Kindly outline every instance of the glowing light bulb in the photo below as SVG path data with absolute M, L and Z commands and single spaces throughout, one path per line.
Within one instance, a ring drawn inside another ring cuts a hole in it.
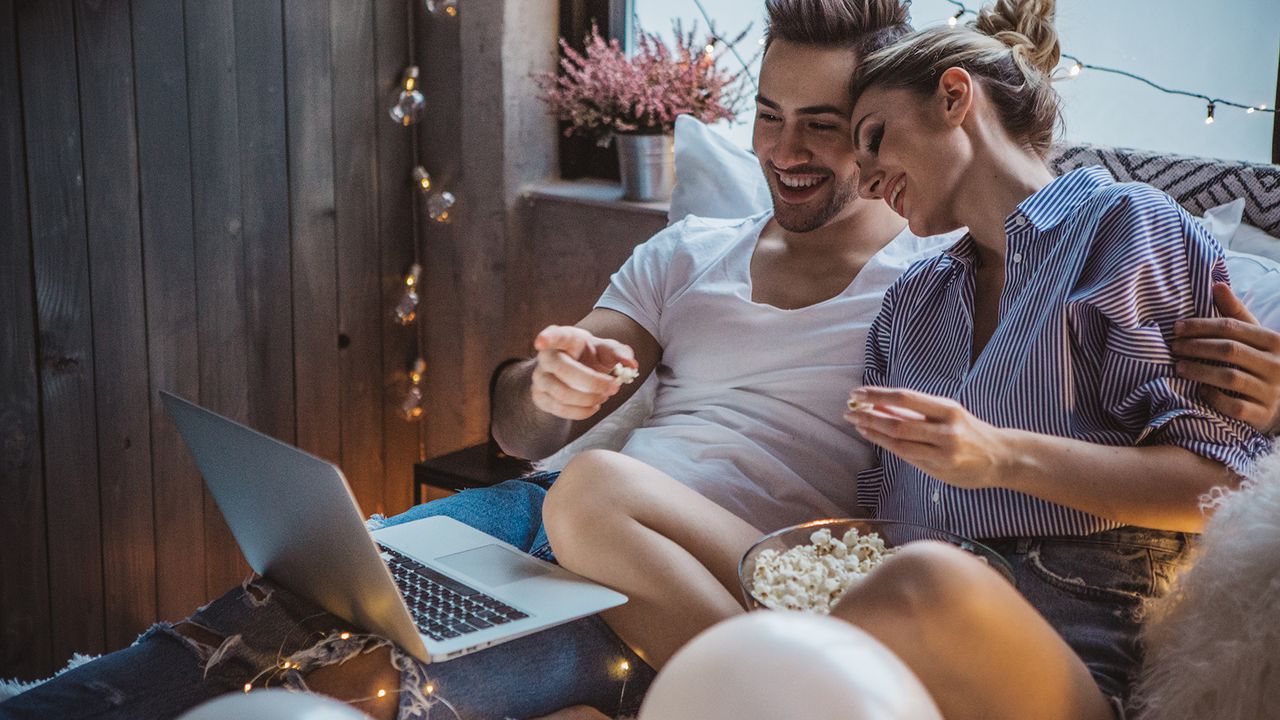
M 948 20 L 948 25 L 952 27 L 954 27 L 957 25 L 958 21 L 956 17 L 950 17 Z
M 423 690 L 426 695 L 430 695 L 434 693 L 434 685 L 430 684 L 424 686 Z
M 1083 69 L 1082 63 L 1076 62 L 1069 68 L 1068 74 L 1073 77 L 1078 76 Z
M 1215 121 L 1214 113 L 1215 109 L 1215 105 L 1213 102 L 1209 102 L 1207 108 L 1207 115 L 1205 121 L 1205 125 L 1213 124 Z
M 348 640 L 351 636 L 351 633 L 347 632 L 344 632 L 339 635 L 340 639 L 344 640 Z
M 425 6 L 428 12 L 436 15 L 443 14 L 452 17 L 456 17 L 458 13 L 458 0 L 425 0 Z
M 417 184 L 421 191 L 425 192 L 430 190 L 432 185 L 430 175 L 423 166 L 416 166 L 413 171 L 413 181 Z
M 378 698 L 382 698 L 386 696 L 387 692 L 385 689 L 379 689 L 377 692 L 377 696 Z
M 421 418 L 424 412 L 423 404 L 424 398 L 422 390 L 419 386 L 414 385 L 407 392 L 400 405 L 399 410 L 401 415 L 405 420 L 412 421 Z
M 390 116 L 398 123 L 405 126 L 411 125 L 419 119 L 425 108 L 425 98 L 417 88 L 417 79 L 419 75 L 419 67 L 410 65 L 405 71 L 402 80 L 401 89 L 395 102 L 389 111 Z
M 704 51 L 706 55 L 710 56 L 714 54 L 715 48 L 715 43 L 710 43 L 705 46 Z
M 452 219 L 452 210 L 456 203 L 456 199 L 454 195 L 446 191 L 443 191 L 431 196 L 427 201 L 427 207 L 428 213 L 432 220 L 441 223 L 449 223 Z
M 959 20 L 963 17 L 965 10 L 961 7 L 952 17 L 948 19 L 948 26 L 954 27 L 958 24 Z
M 1254 114 L 1255 112 L 1255 108 L 1251 106 L 1251 107 L 1247 108 L 1246 110 L 1246 114 Z
M 243 687 L 243 692 L 246 693 L 250 692 L 252 688 L 252 684 L 250 683 L 246 683 Z
M 421 280 L 422 267 L 416 263 L 411 266 L 409 271 L 404 278 L 405 291 L 398 302 L 394 310 L 394 314 L 398 323 L 407 326 L 415 321 L 418 307 L 420 303 L 420 295 L 416 292 Z
M 619 667 L 620 672 L 628 672 L 630 669 L 629 661 L 624 660 L 620 662 Z
M 409 373 L 410 380 L 415 385 L 420 385 L 424 378 L 427 366 L 425 360 L 419 358 L 416 359 L 412 368 Z

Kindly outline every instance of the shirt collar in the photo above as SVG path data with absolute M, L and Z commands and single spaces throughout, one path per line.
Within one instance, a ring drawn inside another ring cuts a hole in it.
M 1020 214 L 1026 218 L 1041 233 L 1054 227 L 1084 204 L 1098 189 L 1116 183 L 1105 168 L 1096 165 L 1078 168 L 1056 178 L 1048 184 L 1021 202 L 1006 224 Z

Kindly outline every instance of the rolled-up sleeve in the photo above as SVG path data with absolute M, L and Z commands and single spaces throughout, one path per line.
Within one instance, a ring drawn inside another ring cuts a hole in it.
M 1242 422 L 1224 416 L 1199 399 L 1199 384 L 1177 377 L 1169 343 L 1174 322 L 1185 317 L 1213 317 L 1218 315 L 1212 296 L 1212 284 L 1229 280 L 1220 247 L 1200 227 L 1170 207 L 1165 212 L 1134 212 L 1123 202 L 1103 221 L 1090 262 L 1096 267 L 1082 275 L 1082 282 L 1070 301 L 1077 343 L 1101 348 L 1098 366 L 1101 405 L 1111 420 L 1133 435 L 1136 445 L 1175 445 L 1221 463 L 1242 474 L 1254 459 L 1271 448 L 1272 441 Z M 1134 238 L 1146 238 L 1148 242 L 1130 242 Z

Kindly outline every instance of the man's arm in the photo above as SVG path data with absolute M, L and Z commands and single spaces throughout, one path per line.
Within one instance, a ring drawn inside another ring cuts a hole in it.
M 574 327 L 549 326 L 533 342 L 538 354 L 532 359 L 507 366 L 498 377 L 494 388 L 492 427 L 494 438 L 506 453 L 520 458 L 537 459 L 550 455 L 586 431 L 628 399 L 650 374 L 661 357 L 662 349 L 658 343 L 639 323 L 620 312 L 601 308 L 593 310 Z M 632 384 L 621 384 L 609 372 L 618 363 L 637 369 L 639 376 Z
M 1280 435 L 1280 333 L 1260 326 L 1258 322 L 1226 284 L 1219 283 L 1213 289 L 1215 304 L 1223 317 L 1189 319 L 1178 322 L 1174 327 L 1178 337 L 1171 344 L 1172 350 L 1183 359 L 1176 365 L 1179 376 L 1203 384 L 1202 397 L 1206 402 L 1225 415 L 1247 423 L 1266 435 Z M 1200 360 L 1230 363 L 1230 367 L 1207 364 Z

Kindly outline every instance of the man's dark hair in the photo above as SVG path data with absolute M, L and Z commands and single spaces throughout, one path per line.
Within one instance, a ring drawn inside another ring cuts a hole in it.
M 767 25 L 765 34 L 766 48 L 775 40 L 784 40 L 792 43 L 825 47 L 845 47 L 854 50 L 859 59 L 887 46 L 913 31 L 909 18 L 908 6 L 901 0 L 766 0 Z

